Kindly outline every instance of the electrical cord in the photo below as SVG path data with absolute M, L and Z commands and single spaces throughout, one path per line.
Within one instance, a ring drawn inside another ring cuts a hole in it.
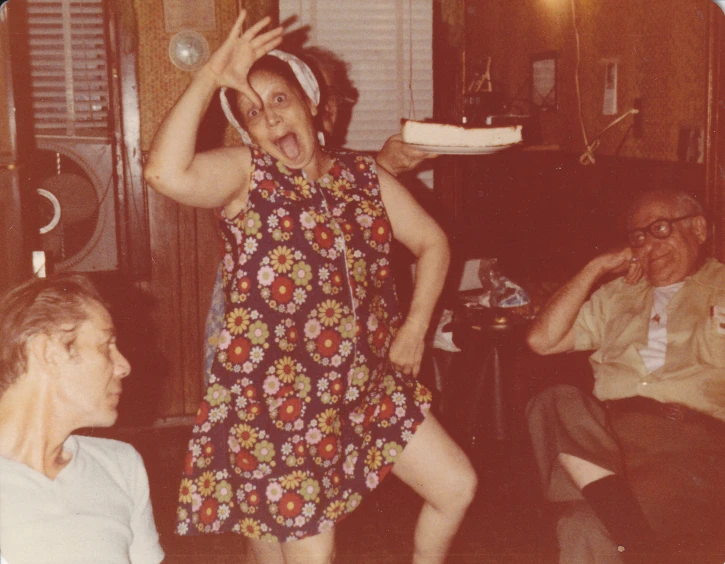
M 594 155 L 600 144 L 599 140 L 605 132 L 628 116 L 638 114 L 639 110 L 635 108 L 629 110 L 614 120 L 597 134 L 590 144 L 587 132 L 583 117 L 582 103 L 579 79 L 579 72 L 581 55 L 580 38 L 577 22 L 577 18 L 575 6 L 575 0 L 571 0 L 571 5 L 576 44 L 575 81 L 575 87 L 577 99 L 579 116 L 579 120 L 586 149 L 579 159 L 580 164 L 585 165 L 595 164 L 596 161 Z
M 630 124 L 630 125 L 623 136 L 614 154 L 615 157 L 619 155 L 621 150 L 629 135 L 633 128 L 633 124 Z
M 594 152 L 597 150 L 600 144 L 600 139 L 603 134 L 615 125 L 627 117 L 627 116 L 639 113 L 639 110 L 632 108 L 617 118 L 604 128 L 600 132 L 594 139 L 590 145 L 585 137 L 586 151 L 580 156 L 579 160 L 580 164 L 584 165 L 595 164 Z M 583 128 L 583 121 L 582 126 Z

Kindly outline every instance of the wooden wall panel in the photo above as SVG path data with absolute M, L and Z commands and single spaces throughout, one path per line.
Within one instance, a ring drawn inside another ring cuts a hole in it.
M 183 381 L 184 402 L 183 407 L 187 413 L 196 409 L 199 403 L 200 382 L 202 378 L 201 363 L 203 317 L 200 313 L 200 298 L 197 274 L 199 268 L 197 250 L 197 233 L 196 210 L 185 206 L 178 206 L 178 222 L 183 228 L 179 229 L 179 299 L 180 325 L 183 329 L 178 353 Z
M 708 52 L 708 28 L 711 0 L 662 0 L 654 10 L 651 0 L 596 2 L 575 0 L 581 48 L 580 79 L 583 117 L 590 139 L 612 121 L 613 117 L 602 115 L 604 76 L 603 59 L 613 59 L 619 62 L 618 100 L 620 113 L 631 108 L 635 98 L 643 98 L 644 136 L 638 140 L 630 134 L 623 145 L 619 146 L 630 122 L 626 122 L 604 135 L 601 141 L 600 154 L 632 157 L 676 161 L 680 126 L 705 126 Z M 575 87 L 576 47 L 571 0 L 524 0 L 517 2 L 502 0 L 467 0 L 467 67 L 486 57 L 492 56 L 491 70 L 494 89 L 513 97 L 530 99 L 530 56 L 544 51 L 559 50 L 559 64 L 560 110 L 540 116 L 544 143 L 560 145 L 564 150 L 581 151 L 583 145 Z
M 169 41 L 174 34 L 165 32 L 164 9 L 163 0 L 135 0 L 135 6 L 139 32 L 138 61 L 141 134 L 141 145 L 143 150 L 148 150 L 154 134 L 164 116 L 189 83 L 191 74 L 174 67 L 168 55 Z M 216 0 L 215 9 L 217 22 L 215 30 L 201 32 L 207 40 L 212 50 L 218 46 L 235 19 L 237 12 L 236 2 Z
M 714 254 L 720 261 L 725 261 L 725 15 L 720 8 L 712 4 L 710 8 L 709 53 L 708 98 L 708 127 L 706 143 L 706 184 L 708 207 L 711 211 L 715 226 L 714 241 Z
M 13 85 L 10 58 L 9 28 L 7 18 L 8 11 L 5 5 L 0 10 L 0 293 L 5 291 L 28 276 L 31 270 L 29 258 L 24 255 L 23 228 L 21 222 L 21 212 L 20 191 L 17 168 L 18 164 L 15 136 L 16 132 L 14 110 Z
M 24 246 L 23 227 L 21 221 L 21 212 L 20 189 L 17 170 L 13 168 L 9 169 L 0 164 L 0 294 L 29 277 L 32 271 L 31 261 L 24 253 Z
M 160 395 L 158 411 L 160 416 L 179 415 L 184 413 L 184 394 L 183 363 L 180 356 L 184 328 L 181 324 L 181 302 L 178 234 L 179 230 L 177 204 L 149 189 L 149 214 L 151 229 L 151 245 L 152 265 L 149 289 L 154 298 L 152 319 L 157 337 L 157 346 L 160 354 L 164 359 L 164 378 Z
M 14 103 L 13 94 L 12 71 L 10 63 L 11 54 L 9 36 L 9 28 L 7 20 L 8 14 L 7 6 L 3 5 L 0 9 L 0 133 L 0 165 L 16 164 L 15 127 L 15 120 L 12 111 Z
M 203 342 L 205 321 L 220 255 L 215 216 L 212 210 L 194 209 L 179 205 L 148 188 L 152 267 L 149 281 L 138 284 L 139 288 L 151 296 L 155 346 L 163 361 L 158 363 L 162 376 L 155 379 L 159 386 L 156 413 L 157 419 L 193 415 L 199 404 L 203 387 Z M 141 145 L 146 152 L 163 117 L 189 83 L 191 75 L 178 69 L 171 63 L 167 54 L 169 41 L 173 34 L 165 33 L 163 0 L 135 0 L 138 35 L 138 69 Z M 217 21 L 216 30 L 203 32 L 212 50 L 221 42 L 236 18 L 239 4 L 249 9 L 252 24 L 268 12 L 277 20 L 276 0 L 248 0 L 240 3 L 216 0 L 215 8 Z M 200 133 L 205 147 L 238 142 L 236 135 L 213 108 Z
M 433 72 L 434 102 L 434 120 L 444 123 L 457 123 L 459 117 L 462 113 L 462 65 L 454 62 L 461 62 L 465 48 L 465 38 L 466 34 L 464 0 L 435 0 L 433 4 Z M 447 190 L 446 187 L 461 186 L 461 168 L 456 166 L 439 166 L 434 167 L 434 187 L 444 193 L 443 201 L 450 216 L 458 216 L 461 212 L 461 199 L 459 190 Z
M 141 142 L 143 150 L 148 150 L 154 134 L 165 114 L 189 83 L 190 73 L 180 70 L 172 64 L 168 56 L 169 41 L 174 34 L 165 32 L 163 0 L 134 0 L 138 23 L 139 35 L 139 93 L 141 108 Z M 249 13 L 246 24 L 252 24 L 268 14 L 278 20 L 278 6 L 276 0 L 246 0 L 237 2 L 221 0 L 215 0 L 216 30 L 200 31 L 206 38 L 212 51 L 222 42 L 237 17 L 239 6 L 245 7 Z M 226 139 L 227 143 L 235 141 L 235 136 L 229 133 Z

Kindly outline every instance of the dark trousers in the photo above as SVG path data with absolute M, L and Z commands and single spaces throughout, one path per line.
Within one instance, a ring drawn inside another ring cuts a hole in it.
M 725 520 L 725 434 L 716 426 L 704 426 L 694 422 L 675 421 L 649 413 L 611 410 L 590 395 L 573 386 L 555 386 L 544 391 L 531 400 L 527 408 L 529 430 L 545 496 L 551 502 L 559 502 L 562 513 L 557 525 L 561 563 L 619 563 L 621 559 L 616 546 L 575 485 L 558 462 L 558 454 L 565 453 L 589 461 L 624 477 L 638 500 L 653 530 L 665 544 L 697 539 L 717 539 L 721 537 Z

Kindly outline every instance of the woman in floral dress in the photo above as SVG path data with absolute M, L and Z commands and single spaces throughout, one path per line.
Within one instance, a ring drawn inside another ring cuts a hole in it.
M 194 425 L 180 492 L 177 533 L 184 534 L 235 532 L 248 537 L 258 562 L 330 562 L 334 548 L 333 527 L 392 471 L 425 499 L 415 534 L 414 563 L 441 562 L 475 491 L 476 478 L 468 460 L 429 412 L 431 393 L 416 380 L 423 352 L 423 340 L 449 264 L 446 236 L 399 183 L 366 156 L 350 152 L 327 152 L 319 144 L 314 120 L 318 108 L 300 86 L 290 65 L 266 54 L 281 42 L 281 28 L 262 33 L 267 17 L 243 33 L 244 11 L 228 36 L 168 114 L 152 145 L 144 177 L 154 189 L 186 205 L 222 208 L 220 227 L 224 247 L 223 276 L 226 301 L 225 328 L 220 336 L 212 375 Z M 230 86 L 239 92 L 238 110 L 253 145 L 195 153 L 195 140 L 200 122 L 217 88 Z M 388 260 L 393 236 L 417 257 L 417 273 L 411 308 L 404 320 L 398 310 Z

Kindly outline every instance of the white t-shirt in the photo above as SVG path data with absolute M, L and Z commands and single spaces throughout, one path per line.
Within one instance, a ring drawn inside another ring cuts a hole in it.
M 667 346 L 667 307 L 672 298 L 683 286 L 685 282 L 680 282 L 667 286 L 655 288 L 648 332 L 648 343 L 646 347 L 640 349 L 639 353 L 649 373 L 650 373 L 664 366 Z
M 149 495 L 148 478 L 140 455 L 131 445 L 114 440 L 71 435 L 64 444 L 64 450 L 72 452 L 72 459 L 53 480 L 21 463 L 0 457 L 0 552 L 8 564 L 158 564 L 164 557 L 155 525 Z

